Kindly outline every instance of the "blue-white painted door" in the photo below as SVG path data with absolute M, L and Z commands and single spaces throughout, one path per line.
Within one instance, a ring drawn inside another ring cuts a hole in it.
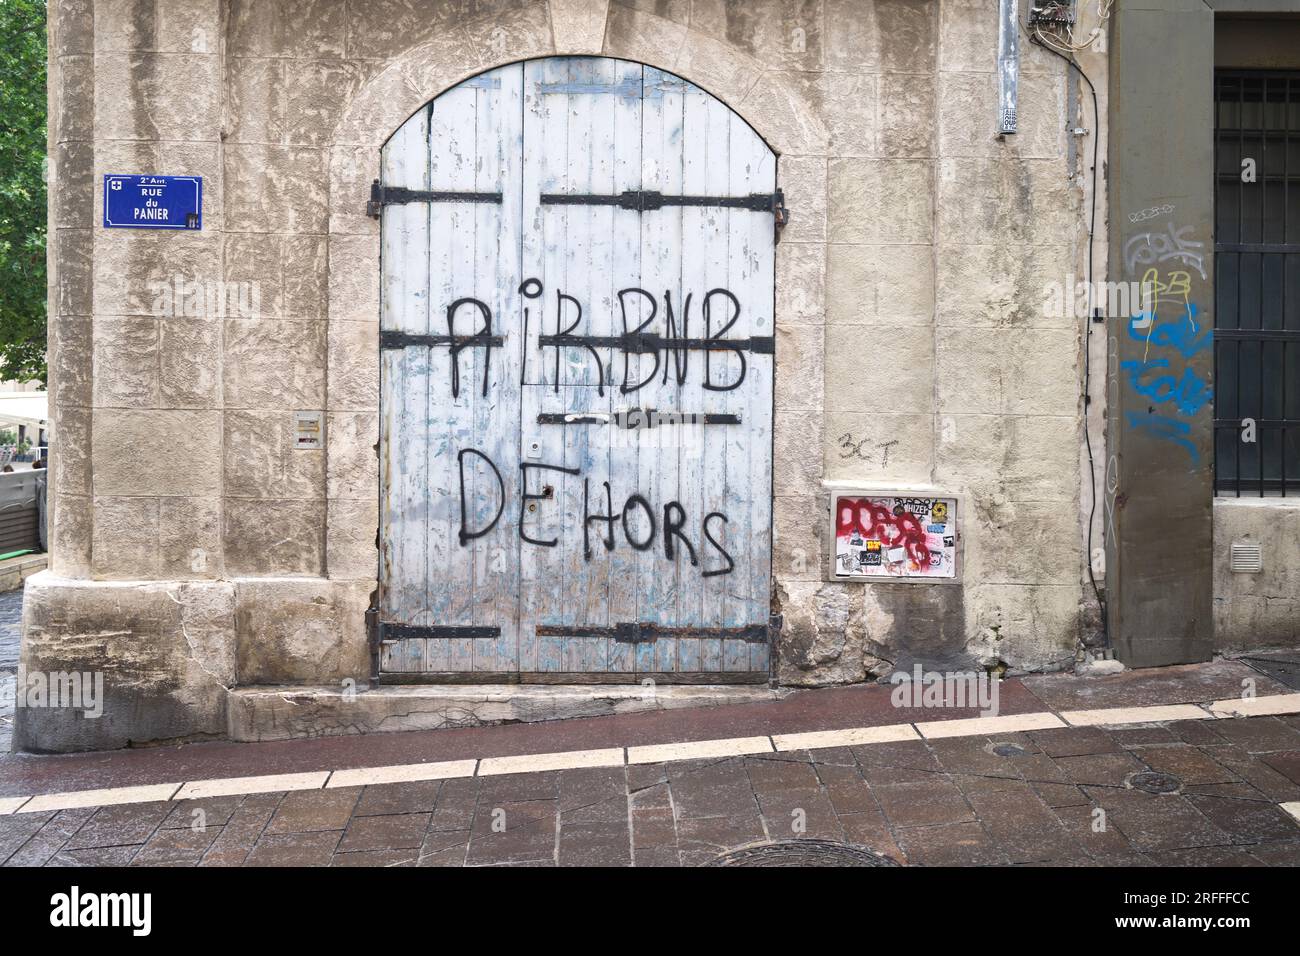
M 384 147 L 382 169 L 381 477 L 380 670 L 389 679 L 762 681 L 769 669 L 775 156 L 746 123 L 706 92 L 670 74 L 624 60 L 547 58 L 500 68 L 458 85 L 409 119 Z

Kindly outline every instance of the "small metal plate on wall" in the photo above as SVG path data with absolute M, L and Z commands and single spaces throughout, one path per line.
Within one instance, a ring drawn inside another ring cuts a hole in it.
M 319 411 L 295 411 L 294 420 L 293 447 L 302 450 L 322 449 L 324 434 L 323 413 Z

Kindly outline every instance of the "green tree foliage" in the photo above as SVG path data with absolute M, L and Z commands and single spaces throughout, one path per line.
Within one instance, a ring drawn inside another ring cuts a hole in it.
M 46 0 L 0 0 L 0 379 L 46 379 L 46 116 Z

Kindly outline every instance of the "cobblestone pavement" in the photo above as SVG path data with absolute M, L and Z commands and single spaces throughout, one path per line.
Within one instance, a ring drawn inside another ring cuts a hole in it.
M 1083 727 L 984 737 L 923 740 L 703 761 L 559 771 L 0 816 L 0 859 L 7 865 L 402 865 L 539 865 L 688 866 L 708 863 L 726 850 L 753 842 L 801 838 L 843 841 L 865 846 L 909 865 L 1053 864 L 1076 865 L 1300 865 L 1300 825 L 1276 804 L 1300 799 L 1300 716 L 1176 722 L 1111 729 Z M 1156 795 L 1125 787 L 1132 774 L 1148 770 L 1177 776 L 1181 792 Z

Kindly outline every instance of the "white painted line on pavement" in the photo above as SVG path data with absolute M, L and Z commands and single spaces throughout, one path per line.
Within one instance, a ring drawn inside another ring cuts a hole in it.
M 19 797 L 8 797 L 0 798 L 0 816 L 12 814 L 16 811 L 31 798 L 23 795 Z
M 772 737 L 777 751 L 807 750 L 921 739 L 911 724 L 892 725 L 777 735 Z
M 334 771 L 326 785 L 326 789 L 354 786 L 375 785 L 466 777 L 474 776 L 477 762 L 474 758 L 464 760 L 433 762 L 350 769 Z
M 1205 709 L 1193 704 L 1176 704 L 1171 705 L 1132 707 L 1071 711 L 1063 711 L 1059 715 L 1072 726 L 1091 726 L 1207 719 L 1211 716 Z
M 176 800 L 193 799 L 220 796 L 299 790 L 321 789 L 330 775 L 328 771 L 246 777 L 224 778 L 187 782 L 175 795 Z
M 624 752 L 622 748 L 601 749 L 485 758 L 479 762 L 479 776 L 585 768 L 610 767 L 622 767 L 624 763 Z
M 16 813 L 27 813 L 169 800 L 182 784 L 176 783 L 64 792 L 34 796 L 18 809 Z
M 1215 717 L 1224 718 L 1272 715 L 1300 713 L 1300 694 L 1286 694 L 1247 698 L 1231 698 L 1210 703 L 1209 708 Z
M 775 751 L 769 736 L 732 738 L 657 745 L 627 747 L 628 764 L 638 764 L 697 759 L 709 759 L 759 753 L 769 753 Z
M 914 725 L 926 739 L 932 739 L 1059 728 L 1066 726 L 1055 714 L 1048 712 L 918 722 Z
M 1203 707 L 1188 703 L 1142 707 L 1017 714 L 785 734 L 720 739 L 613 748 L 404 764 L 379 767 L 229 778 L 0 798 L 0 815 L 230 795 L 388 784 L 414 781 L 596 767 L 614 767 L 628 765 L 726 757 L 921 739 L 935 739 L 1071 727 L 1300 713 L 1300 693 L 1220 700 Z M 1300 822 L 1299 801 L 1279 805 Z

